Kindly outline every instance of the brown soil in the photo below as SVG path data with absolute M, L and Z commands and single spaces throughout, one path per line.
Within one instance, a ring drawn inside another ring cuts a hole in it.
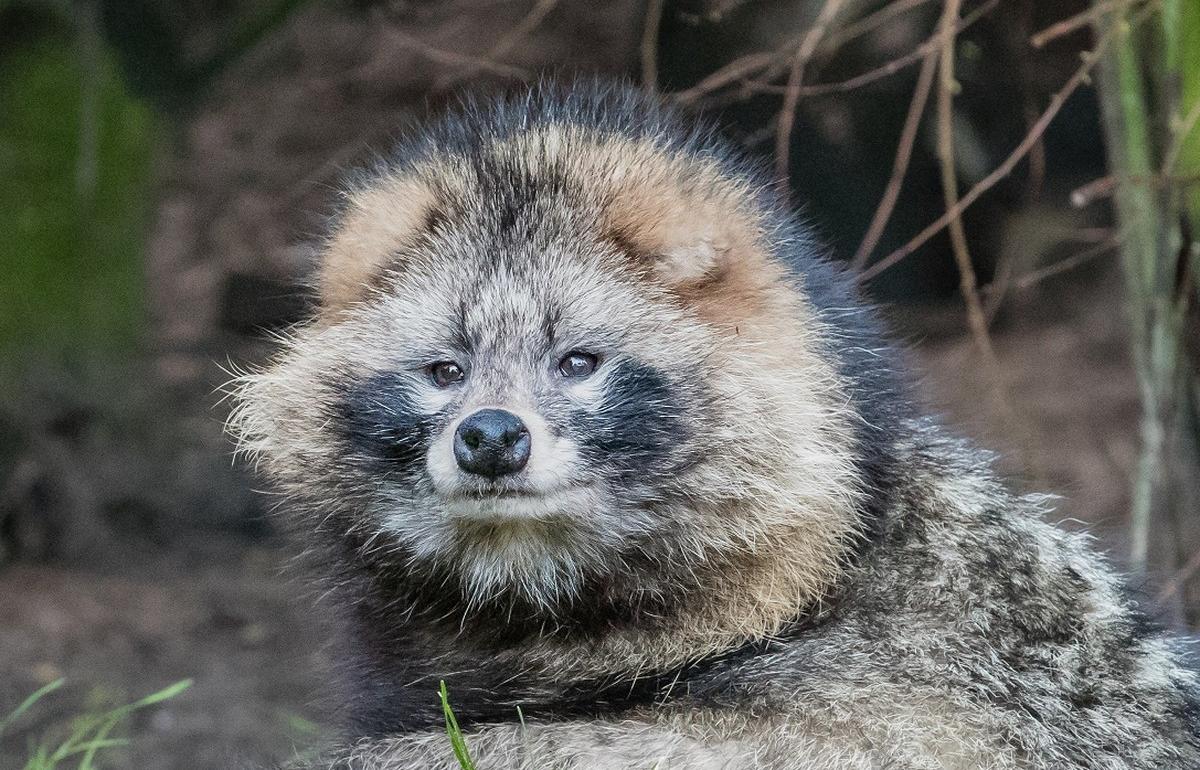
M 228 768 L 289 757 L 294 746 L 314 741 L 303 721 L 323 721 L 313 702 L 324 670 L 316 625 L 300 588 L 280 575 L 286 555 L 273 548 L 232 540 L 163 553 L 147 553 L 118 571 L 81 571 L 58 565 L 15 565 L 0 573 L 0 712 L 6 712 L 37 687 L 64 676 L 68 685 L 35 707 L 0 745 L 0 767 L 22 767 L 27 741 L 61 729 L 69 719 L 90 709 L 97 700 L 112 704 L 125 703 L 188 677 L 195 684 L 176 698 L 134 716 L 127 728 L 131 748 L 111 754 L 107 766 L 156 770 L 170 768 Z

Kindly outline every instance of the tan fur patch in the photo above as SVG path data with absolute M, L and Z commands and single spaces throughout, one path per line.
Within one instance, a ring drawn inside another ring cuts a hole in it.
M 421 233 L 437 204 L 435 194 L 427 184 L 413 177 L 390 177 L 378 184 L 352 194 L 343 220 L 326 248 L 319 275 L 319 284 L 323 315 L 334 314 L 343 310 L 362 298 L 397 252 L 414 241 Z
M 532 169 L 551 167 L 559 163 L 577 178 L 580 188 L 596 191 L 601 221 L 595 224 L 601 235 L 620 245 L 639 267 L 643 268 L 671 287 L 697 286 L 722 275 L 728 270 L 744 262 L 748 271 L 763 264 L 758 243 L 761 225 L 746 183 L 724 174 L 715 162 L 676 157 L 652 143 L 619 136 L 592 135 L 580 127 L 549 126 L 494 145 L 493 152 L 512 156 Z
M 679 179 L 665 178 L 623 179 L 624 189 L 619 189 L 605 211 L 605 230 L 637 260 L 645 262 L 655 276 L 670 286 L 683 287 L 702 284 L 723 274 L 737 257 L 754 250 L 754 223 L 741 217 L 730 217 L 727 211 L 718 211 L 719 205 L 702 194 L 684 189 Z

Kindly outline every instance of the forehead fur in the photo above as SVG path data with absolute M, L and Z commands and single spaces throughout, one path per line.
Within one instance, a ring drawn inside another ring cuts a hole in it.
M 554 119 L 544 115 L 517 131 L 485 130 L 476 124 L 471 140 L 451 141 L 442 153 L 426 149 L 384 171 L 348 195 L 342 220 L 330 239 L 321 273 L 323 315 L 336 316 L 373 293 L 381 276 L 404 271 L 405 263 L 439 234 L 450 232 L 477 242 L 479 259 L 504 261 L 506 250 L 550 244 L 578 250 L 580 259 L 606 253 L 608 266 L 678 293 L 713 321 L 736 320 L 736 309 L 754 306 L 754 290 L 768 285 L 779 276 L 766 257 L 770 225 L 764 211 L 762 190 L 751 173 L 730 174 L 729 161 L 711 151 L 697 138 L 681 143 L 678 130 L 655 135 L 631 125 L 609 125 L 595 116 Z

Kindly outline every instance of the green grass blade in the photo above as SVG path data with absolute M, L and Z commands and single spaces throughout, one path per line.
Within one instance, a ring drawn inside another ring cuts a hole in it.
M 191 686 L 193 680 L 188 679 L 178 682 L 129 704 L 113 709 L 97 718 L 99 725 L 91 740 L 84 743 L 78 742 L 81 738 L 71 742 L 63 757 L 84 752 L 78 770 L 94 770 L 94 759 L 97 752 L 104 748 L 108 748 L 111 742 L 107 736 L 116 726 L 133 712 L 164 701 L 174 697 Z
M 443 712 L 445 717 L 447 734 L 450 740 L 453 752 L 462 770 L 475 770 L 475 766 L 470 758 L 468 750 L 460 728 L 449 702 L 447 687 L 443 679 L 440 683 L 439 691 Z
M 94 759 L 96 753 L 104 749 L 125 747 L 130 745 L 130 739 L 99 737 L 74 746 L 67 756 L 71 756 L 79 754 L 84 754 L 77 770 L 95 770 Z
M 141 709 L 164 701 L 173 698 L 193 685 L 193 679 L 186 679 L 175 683 L 159 691 L 149 695 L 135 702 L 114 711 L 122 711 L 127 712 Z
M 160 703 L 174 697 L 192 685 L 191 679 L 178 682 L 129 704 L 121 706 L 99 714 L 84 714 L 72 720 L 67 738 L 51 743 L 43 742 L 31 748 L 23 770 L 56 770 L 65 759 L 82 755 L 76 770 L 96 770 L 95 760 L 98 754 L 105 750 L 129 745 L 126 739 L 108 737 L 132 712 Z M 41 688 L 28 697 L 0 723 L 0 727 L 6 727 L 27 711 L 45 696 L 63 685 L 61 678 Z
M 62 677 L 47 684 L 35 691 L 29 696 L 11 712 L 0 721 L 0 736 L 4 733 L 6 729 L 46 695 L 62 687 L 65 681 Z
M 43 746 L 38 746 L 31 754 L 23 770 L 47 770 L 53 766 L 50 761 L 47 748 Z
M 120 717 L 110 720 L 100 727 L 92 739 L 73 748 L 71 754 L 82 752 L 85 753 L 80 762 L 78 770 L 94 770 L 94 759 L 96 754 L 100 749 L 109 747 L 113 744 L 125 744 L 122 739 L 109 739 L 108 735 L 120 721 Z
M 69 755 L 74 747 L 85 740 L 89 734 L 101 724 L 101 718 L 91 715 L 85 715 L 74 720 L 69 736 L 58 745 L 48 756 L 48 767 L 54 767 Z

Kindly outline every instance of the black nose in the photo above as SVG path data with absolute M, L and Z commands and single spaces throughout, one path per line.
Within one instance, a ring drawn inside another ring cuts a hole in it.
M 527 464 L 531 450 L 531 440 L 528 430 L 520 418 L 508 411 L 488 408 L 480 410 L 467 417 L 459 424 L 454 437 L 454 454 L 459 465 L 464 471 L 493 478 L 519 471 Z

